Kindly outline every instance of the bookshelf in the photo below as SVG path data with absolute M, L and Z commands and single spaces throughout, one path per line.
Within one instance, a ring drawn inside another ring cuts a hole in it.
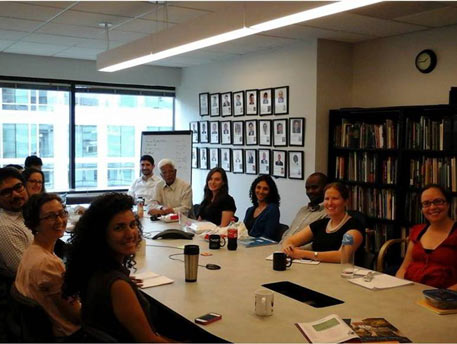
M 374 238 L 369 248 L 376 253 L 384 242 L 389 239 L 405 237 L 410 226 L 417 223 L 424 223 L 420 205 L 420 189 L 425 185 L 431 183 L 439 183 L 452 192 L 451 216 L 457 220 L 457 106 L 445 105 L 433 105 L 429 106 L 410 106 L 366 109 L 358 108 L 349 108 L 330 111 L 329 126 L 328 175 L 330 180 L 344 182 L 350 189 L 349 208 L 363 213 L 368 217 L 369 223 L 374 232 Z

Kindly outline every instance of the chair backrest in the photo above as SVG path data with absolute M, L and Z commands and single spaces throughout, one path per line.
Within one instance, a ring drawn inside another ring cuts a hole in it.
M 276 241 L 280 242 L 284 233 L 289 229 L 289 226 L 284 224 L 279 224 L 279 228 L 277 232 Z
M 20 328 L 19 340 L 22 342 L 51 342 L 55 341 L 55 337 L 53 336 L 52 325 L 48 315 L 44 309 L 34 300 L 23 295 L 19 292 L 13 283 L 10 291 L 13 315 Z
M 358 265 L 368 269 L 374 269 L 375 265 L 376 255 L 374 252 L 370 251 L 370 247 L 369 240 L 370 242 L 370 237 L 373 233 L 373 230 L 369 229 L 369 225 L 367 217 L 362 212 L 355 210 L 348 210 L 347 212 L 350 216 L 358 221 L 362 226 L 364 230 L 363 234 L 364 238 L 363 254 L 360 254 L 359 259 L 356 263 Z

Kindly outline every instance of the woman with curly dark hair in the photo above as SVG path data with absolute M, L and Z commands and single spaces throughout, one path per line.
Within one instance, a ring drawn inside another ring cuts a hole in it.
M 82 305 L 81 319 L 83 324 L 104 331 L 112 336 L 120 342 L 163 342 L 169 340 L 158 334 L 154 329 L 150 303 L 130 279 L 128 269 L 134 267 L 136 249 L 142 238 L 142 232 L 141 227 L 132 210 L 134 202 L 129 195 L 118 193 L 109 193 L 96 198 L 77 223 L 71 237 L 67 261 L 67 271 L 64 278 L 63 293 L 64 297 L 80 297 Z
M 30 197 L 35 194 L 37 194 L 45 192 L 45 179 L 44 174 L 42 171 L 35 168 L 26 168 L 22 173 L 23 179 L 24 177 L 26 189 L 29 196 Z
M 236 210 L 234 199 L 228 194 L 229 189 L 227 176 L 224 169 L 216 167 L 216 168 L 211 169 L 206 178 L 206 184 L 204 188 L 204 199 L 200 205 L 198 214 L 197 216 L 198 220 L 204 220 L 209 221 L 221 227 L 224 227 L 228 225 L 233 217 Z
M 280 212 L 279 208 L 280 202 L 280 198 L 276 184 L 269 175 L 262 175 L 257 177 L 251 185 L 249 195 L 252 202 L 253 206 L 247 209 L 244 220 L 245 225 L 248 230 L 249 235 L 255 237 L 264 237 L 276 240 L 279 227 Z

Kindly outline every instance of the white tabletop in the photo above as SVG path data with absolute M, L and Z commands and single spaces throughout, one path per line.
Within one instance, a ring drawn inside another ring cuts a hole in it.
M 336 264 L 322 263 L 318 265 L 295 264 L 285 271 L 273 271 L 271 261 L 266 261 L 266 257 L 279 248 L 278 246 L 269 246 L 246 248 L 239 244 L 237 251 L 230 251 L 225 248 L 209 251 L 207 242 L 198 238 L 192 240 L 147 240 L 145 267 L 149 270 L 172 278 L 175 283 L 143 290 L 149 295 L 189 320 L 209 312 L 222 313 L 222 320 L 203 327 L 207 331 L 223 339 L 234 342 L 302 342 L 306 341 L 293 323 L 313 321 L 333 313 L 345 318 L 383 317 L 389 321 L 414 342 L 457 342 L 457 314 L 449 315 L 438 315 L 416 304 L 416 301 L 422 297 L 422 290 L 431 288 L 418 284 L 390 289 L 373 291 L 355 285 L 340 277 L 340 266 Z M 330 296 L 343 300 L 343 304 L 322 308 L 315 308 L 275 292 L 274 309 L 273 315 L 269 317 L 260 317 L 254 314 L 254 292 L 263 284 L 280 281 L 289 281 Z M 163 246 L 182 247 L 190 243 L 200 245 L 200 252 L 210 252 L 213 256 L 205 257 L 200 255 L 199 262 L 202 266 L 211 263 L 221 265 L 221 270 L 209 270 L 203 267 L 199 267 L 197 283 L 186 283 L 184 279 L 184 263 L 167 258 L 170 254 L 181 253 L 183 249 L 154 246 Z M 145 232 L 162 230 L 168 228 L 176 228 L 177 224 L 152 223 L 149 219 L 143 220 Z

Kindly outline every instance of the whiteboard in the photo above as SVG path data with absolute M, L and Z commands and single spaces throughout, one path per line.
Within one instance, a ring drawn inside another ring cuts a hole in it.
M 178 177 L 191 184 L 192 170 L 191 164 L 192 148 L 192 131 L 188 130 L 181 131 L 150 131 L 142 132 L 141 139 L 141 156 L 147 154 L 153 157 L 156 167 L 153 174 L 160 177 L 160 172 L 158 169 L 158 164 L 160 160 L 165 158 L 170 159 L 175 162 Z

